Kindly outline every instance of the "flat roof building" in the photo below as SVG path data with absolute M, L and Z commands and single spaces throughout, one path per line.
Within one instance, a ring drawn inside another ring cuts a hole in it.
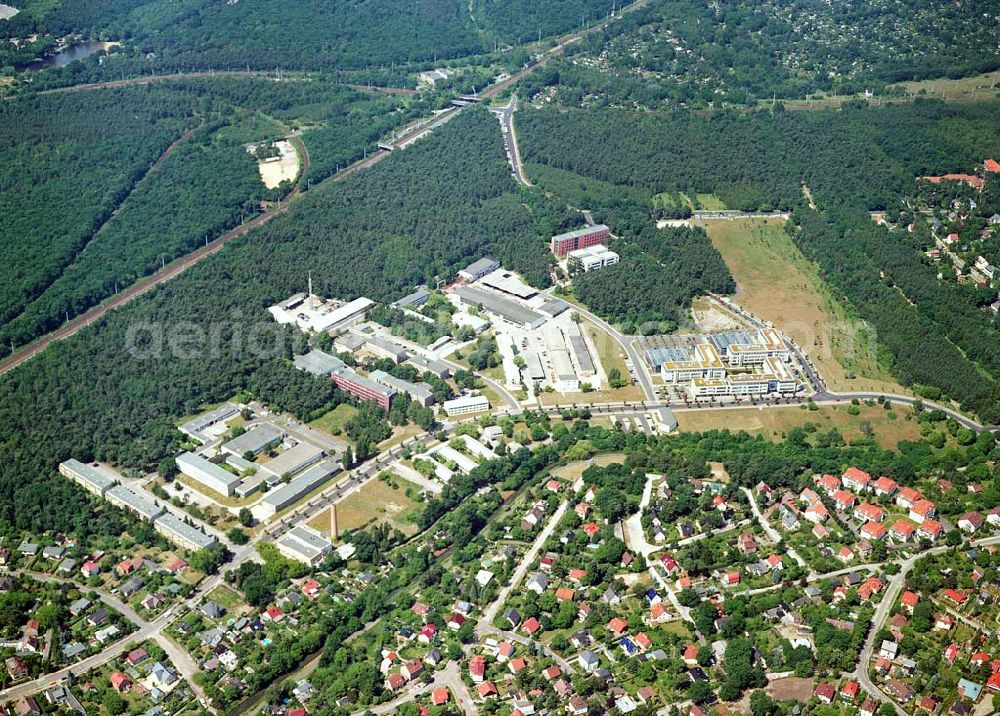
M 496 271 L 480 279 L 479 283 L 496 291 L 510 295 L 522 300 L 526 301 L 531 299 L 538 295 L 538 291 L 532 287 L 524 283 L 515 274 L 505 271 Z
M 319 461 L 324 456 L 324 451 L 316 446 L 305 442 L 301 442 L 270 460 L 258 465 L 258 473 L 269 473 L 279 478 L 294 474 Z
M 493 314 L 510 323 L 533 330 L 544 324 L 546 320 L 545 316 L 533 310 L 511 300 L 472 286 L 459 286 L 454 289 L 456 294 L 464 303 L 477 306 Z
M 225 403 L 182 424 L 178 430 L 203 444 L 210 442 L 212 438 L 205 434 L 206 430 L 220 422 L 226 421 L 238 414 L 240 410 L 237 405 L 230 403 Z
M 328 302 L 320 302 L 316 297 L 310 296 L 294 302 L 291 300 L 272 306 L 268 310 L 279 324 L 295 324 L 303 331 L 324 332 L 334 332 L 345 328 L 363 318 L 366 311 L 375 304 L 371 299 L 360 297 L 338 306 Z
M 305 525 L 298 525 L 287 532 L 275 542 L 276 547 L 280 554 L 288 558 L 313 566 L 319 564 L 332 549 L 332 543 L 317 531 Z
M 446 379 L 450 377 L 451 373 L 450 367 L 442 361 L 434 359 L 429 359 L 417 354 L 408 354 L 408 361 L 423 373 L 429 372 L 441 379 Z
M 164 512 L 164 508 L 130 490 L 122 485 L 116 485 L 105 492 L 105 497 L 112 504 L 132 512 L 144 520 L 151 521 Z
M 398 364 L 404 362 L 407 357 L 407 353 L 404 347 L 397 342 L 378 336 L 374 336 L 366 338 L 365 348 L 379 357 L 386 358 L 392 360 Z
M 391 402 L 397 392 L 393 389 L 362 376 L 347 368 L 343 368 L 333 373 L 332 378 L 337 387 L 355 396 L 361 400 L 371 400 L 388 412 L 391 407 Z
M 466 267 L 458 272 L 459 277 L 469 282 L 475 281 L 500 268 L 501 263 L 490 257 L 484 257 L 470 264 Z
M 177 456 L 175 462 L 180 472 L 188 476 L 208 488 L 220 494 L 231 497 L 240 483 L 239 477 L 225 470 L 197 453 L 187 452 Z
M 550 248 L 552 253 L 560 258 L 566 256 L 569 252 L 590 247 L 600 243 L 610 235 L 610 229 L 605 225 L 599 224 L 564 233 L 551 237 Z
M 217 539 L 188 524 L 169 512 L 165 512 L 154 521 L 154 529 L 175 544 L 192 551 L 203 549 L 215 543 Z
M 432 405 L 435 401 L 434 395 L 430 389 L 426 384 L 415 384 L 399 378 L 380 370 L 370 372 L 369 377 L 375 381 L 381 384 L 394 389 L 398 392 L 405 393 L 413 400 L 426 407 Z
M 428 289 L 422 287 L 411 293 L 393 302 L 392 306 L 396 308 L 415 308 L 426 304 L 431 294 Z
M 345 363 L 338 358 L 318 349 L 314 349 L 307 353 L 296 357 L 293 361 L 295 367 L 315 375 L 329 377 L 334 370 L 344 367 Z
M 303 473 L 288 483 L 267 493 L 258 504 L 267 517 L 271 516 L 291 505 L 325 483 L 341 470 L 340 464 L 325 460 L 308 469 Z
M 485 411 L 489 410 L 490 406 L 488 399 L 484 396 L 464 396 L 443 402 L 443 406 L 446 412 L 449 417 Z
M 228 441 L 222 445 L 222 450 L 233 455 L 243 456 L 249 453 L 257 455 L 280 443 L 286 436 L 286 432 L 274 424 L 267 422 L 262 422 L 236 437 Z
M 602 244 L 596 244 L 591 246 L 572 251 L 567 254 L 567 267 L 572 268 L 577 266 L 585 272 L 617 264 L 620 259 L 619 255 Z
M 458 470 L 466 475 L 479 464 L 460 452 L 452 448 L 447 443 L 434 448 L 431 452 L 449 462 L 454 463 Z
M 116 482 L 116 476 L 95 465 L 83 463 L 75 459 L 70 459 L 59 464 L 59 470 L 62 475 L 71 479 L 89 492 L 100 497 L 104 497 L 106 493 Z

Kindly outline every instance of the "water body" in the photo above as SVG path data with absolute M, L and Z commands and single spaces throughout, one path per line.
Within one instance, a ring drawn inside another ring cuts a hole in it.
M 114 42 L 82 42 L 64 49 L 43 59 L 37 60 L 15 68 L 19 71 L 37 71 L 49 68 L 61 68 L 73 62 L 82 60 L 99 52 L 105 52 L 115 47 L 120 47 L 120 43 Z

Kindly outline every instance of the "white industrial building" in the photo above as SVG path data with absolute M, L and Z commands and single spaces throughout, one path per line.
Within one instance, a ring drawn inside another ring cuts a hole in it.
M 90 493 L 102 497 L 106 495 L 107 491 L 115 485 L 118 476 L 96 465 L 83 463 L 74 459 L 70 459 L 59 464 L 59 470 L 62 475 L 71 479 Z
M 500 262 L 490 257 L 484 257 L 474 262 L 458 272 L 458 277 L 468 282 L 473 282 L 483 277 L 500 268 Z
M 586 272 L 617 264 L 621 257 L 615 252 L 610 250 L 602 244 L 598 244 L 589 247 L 572 251 L 567 254 L 566 265 L 568 269 L 572 271 L 578 267 Z
M 169 512 L 165 512 L 154 521 L 154 529 L 175 544 L 192 551 L 203 549 L 215 543 L 217 539 L 188 524 Z
M 265 517 L 269 517 L 293 504 L 326 482 L 341 470 L 340 464 L 325 460 L 308 469 L 303 473 L 286 484 L 269 492 L 261 499 L 259 506 Z
M 483 395 L 474 396 L 461 396 L 443 403 L 446 414 L 450 417 L 486 411 L 490 408 L 489 400 Z
M 245 432 L 223 444 L 221 449 L 226 453 L 242 457 L 248 453 L 255 456 L 280 443 L 286 437 L 286 432 L 272 423 L 264 422 L 251 426 Z
M 329 377 L 334 371 L 344 367 L 345 363 L 338 358 L 323 351 L 317 349 L 313 349 L 307 353 L 296 357 L 293 362 L 296 368 L 310 373 L 314 375 Z
M 275 545 L 279 553 L 288 558 L 313 566 L 318 565 L 332 549 L 332 543 L 319 532 L 305 525 L 298 525 L 290 530 L 276 541 Z
M 179 430 L 183 433 L 203 444 L 210 442 L 214 438 L 208 431 L 215 426 L 228 420 L 239 414 L 240 410 L 239 406 L 231 403 L 225 403 L 179 426 Z
M 240 478 L 196 453 L 188 452 L 177 456 L 175 462 L 180 472 L 188 476 L 208 488 L 220 494 L 231 497 L 240 483 Z
M 268 310 L 278 323 L 295 325 L 303 331 L 320 332 L 335 332 L 346 328 L 363 319 L 366 311 L 376 304 L 370 299 L 361 297 L 347 303 L 325 302 L 314 296 L 305 294 L 296 294 L 282 303 L 271 306 Z
M 156 503 L 137 494 L 123 485 L 116 485 L 105 492 L 105 498 L 112 504 L 132 512 L 142 519 L 152 521 L 164 512 L 164 508 Z
M 316 446 L 305 442 L 301 442 L 272 459 L 266 462 L 257 464 L 257 468 L 260 473 L 267 473 L 280 479 L 288 475 L 292 475 L 318 462 L 324 456 L 324 451 Z

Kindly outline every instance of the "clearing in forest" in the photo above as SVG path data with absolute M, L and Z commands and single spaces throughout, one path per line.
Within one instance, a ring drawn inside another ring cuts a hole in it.
M 736 302 L 758 317 L 769 322 L 794 340 L 812 359 L 829 388 L 834 391 L 868 391 L 910 394 L 877 362 L 875 336 L 872 328 L 851 313 L 832 294 L 813 264 L 807 261 L 785 232 L 781 220 L 705 221 L 706 230 L 713 244 L 723 257 L 737 284 Z
M 337 525 L 341 535 L 346 531 L 359 529 L 373 523 L 384 523 L 408 536 L 415 534 L 419 528 L 417 522 L 424 505 L 418 502 L 407 494 L 410 490 L 417 492 L 415 488 L 401 478 L 395 478 L 389 481 L 378 479 L 371 480 L 358 490 L 337 504 Z M 326 508 L 310 521 L 309 526 L 328 534 L 330 529 L 330 512 Z
M 852 441 L 870 435 L 885 448 L 894 449 L 901 440 L 917 441 L 922 438 L 917 420 L 908 419 L 912 412 L 908 406 L 895 405 L 890 412 L 880 405 L 871 406 L 861 405 L 857 416 L 849 414 L 846 405 L 821 405 L 814 412 L 798 406 L 774 408 L 751 407 L 736 409 L 696 410 L 677 410 L 676 414 L 680 430 L 688 432 L 728 429 L 734 431 L 745 431 L 753 435 L 760 435 L 774 441 L 782 440 L 789 429 L 811 423 L 823 432 L 836 428 L 846 441 Z

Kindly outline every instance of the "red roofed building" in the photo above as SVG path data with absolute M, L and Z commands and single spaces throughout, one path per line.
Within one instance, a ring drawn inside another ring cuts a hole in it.
M 522 628 L 528 635 L 533 635 L 540 630 L 540 624 L 537 618 L 531 617 L 522 624 Z
M 886 534 L 886 529 L 883 525 L 876 522 L 869 522 L 861 527 L 860 533 L 861 537 L 871 540 L 881 540 Z
M 819 701 L 825 704 L 831 704 L 836 692 L 834 686 L 826 683 L 821 683 L 816 688 L 814 694 Z
M 609 630 L 617 636 L 620 636 L 626 630 L 628 626 L 627 622 L 619 617 L 614 617 L 609 622 L 607 626 Z
M 574 601 L 575 593 L 573 589 L 563 587 L 557 589 L 555 593 L 556 598 L 558 602 L 570 601 Z
M 587 572 L 586 570 L 576 568 L 569 571 L 568 577 L 570 580 L 578 584 L 580 583 L 582 579 L 586 576 Z
M 739 584 L 741 580 L 740 573 L 739 571 L 730 571 L 724 576 L 723 580 L 725 585 L 729 586 L 733 586 Z
M 527 663 L 525 659 L 519 657 L 514 659 L 513 659 L 508 662 L 508 668 L 511 673 L 515 675 L 527 667 Z
M 943 593 L 943 597 L 957 605 L 961 605 L 967 600 L 968 596 L 966 593 L 958 591 L 954 589 L 946 589 Z
M 975 512 L 969 512 L 961 516 L 956 525 L 963 531 L 969 533 L 973 533 L 982 527 L 983 519 L 981 515 Z
M 996 693 L 1000 692 L 1000 672 L 993 674 L 989 679 L 986 684 L 986 688 L 990 691 Z
M 833 475 L 827 474 L 821 477 L 817 482 L 818 487 L 825 491 L 828 496 L 832 496 L 840 487 L 840 479 Z
M 866 600 L 881 592 L 883 585 L 882 580 L 876 577 L 869 577 L 858 589 L 858 594 L 859 598 Z
M 842 482 L 845 488 L 849 488 L 858 491 L 866 490 L 871 478 L 870 474 L 852 466 L 845 471 L 842 476 Z
M 600 530 L 599 526 L 594 522 L 590 522 L 582 527 L 583 531 L 589 536 L 587 537 L 593 538 Z
M 943 533 L 943 525 L 938 521 L 931 519 L 925 519 L 920 525 L 917 530 L 918 536 L 934 541 Z
M 905 543 L 912 537 L 916 529 L 915 526 L 904 518 L 900 518 L 895 522 L 890 530 L 890 535 L 893 540 L 897 542 Z
M 697 659 L 699 651 L 699 647 L 694 644 L 688 644 L 685 648 L 682 654 L 682 659 L 687 666 L 697 666 L 698 662 Z
M 384 685 L 386 690 L 394 692 L 402 688 L 406 683 L 406 679 L 399 673 L 392 673 L 386 679 Z
M 985 171 L 992 173 L 1000 173 L 1000 163 L 990 158 L 989 158 L 984 161 L 984 167 Z
M 469 671 L 471 679 L 476 683 L 481 683 L 484 679 L 486 668 L 486 660 L 484 656 L 478 654 L 471 657 L 469 664 Z
M 934 518 L 936 511 L 935 505 L 927 499 L 917 500 L 910 508 L 909 517 L 913 521 L 920 523 L 927 519 Z
M 908 509 L 915 503 L 922 498 L 921 494 L 916 490 L 910 487 L 904 486 L 899 491 L 895 499 L 896 504 L 901 507 Z
M 131 682 L 128 677 L 124 673 L 116 671 L 111 674 L 110 681 L 111 686 L 119 693 L 123 693 L 129 690 L 131 686 Z
M 492 698 L 496 698 L 498 695 L 498 691 L 492 682 L 479 683 L 477 687 L 476 687 L 479 697 L 483 699 Z
M 870 485 L 874 493 L 880 496 L 891 496 L 898 490 L 898 484 L 893 480 L 885 476 L 881 476 Z
M 860 686 L 857 681 L 849 680 L 842 685 L 840 692 L 841 698 L 854 704 L 860 692 Z
M 866 502 L 860 504 L 854 509 L 853 516 L 857 519 L 864 522 L 874 522 L 878 523 L 882 522 L 885 516 L 885 510 L 878 506 Z
M 856 499 L 854 494 L 843 490 L 839 490 L 834 493 L 833 499 L 837 510 L 845 511 L 850 509 L 855 505 Z
M 919 596 L 916 592 L 910 591 L 905 591 L 901 598 L 901 604 L 911 615 L 915 607 L 919 602 Z
M 436 706 L 442 706 L 450 700 L 450 693 L 448 688 L 441 688 L 433 690 L 432 694 L 432 703 Z
M 320 585 L 315 579 L 308 579 L 303 583 L 302 592 L 310 601 L 315 599 L 319 595 Z

